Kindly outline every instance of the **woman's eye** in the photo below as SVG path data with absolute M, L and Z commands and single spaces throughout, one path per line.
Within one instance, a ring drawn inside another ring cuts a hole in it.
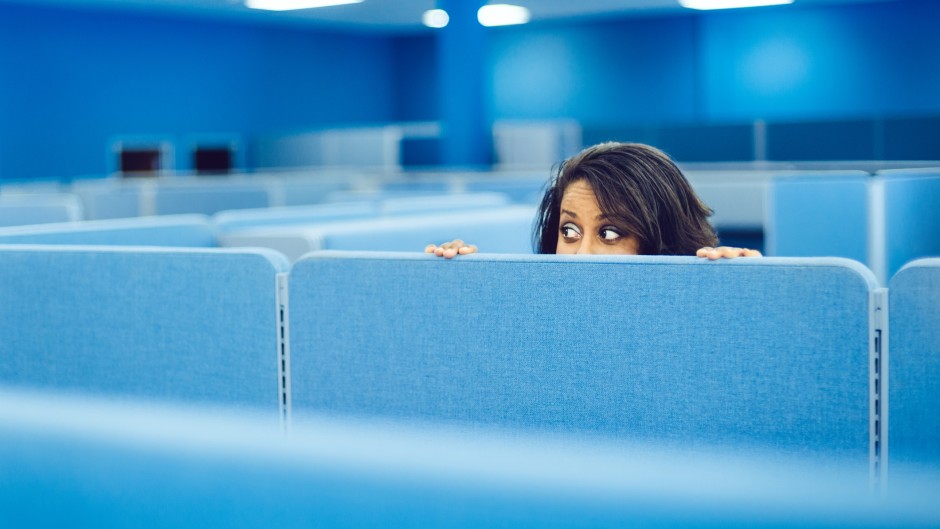
M 614 228 L 610 227 L 606 227 L 601 229 L 600 234 L 601 238 L 605 241 L 615 241 L 621 238 L 622 236 L 621 232 Z
M 567 239 L 572 239 L 579 238 L 581 235 L 580 231 L 573 225 L 569 223 L 561 226 L 560 231 L 562 236 Z

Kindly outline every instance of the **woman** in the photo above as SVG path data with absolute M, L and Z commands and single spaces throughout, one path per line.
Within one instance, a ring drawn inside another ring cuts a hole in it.
M 609 142 L 590 147 L 563 162 L 550 184 L 540 204 L 533 239 L 533 247 L 537 253 L 552 254 L 694 255 L 711 259 L 760 256 L 760 251 L 743 248 L 717 247 L 717 238 L 707 219 L 712 212 L 697 196 L 675 163 L 662 151 L 643 144 Z M 438 246 L 431 244 L 424 251 L 446 258 L 477 252 L 478 247 L 456 240 Z

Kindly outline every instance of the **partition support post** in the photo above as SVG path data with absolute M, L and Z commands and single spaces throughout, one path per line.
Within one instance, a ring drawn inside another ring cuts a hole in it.
M 282 427 L 285 432 L 289 432 L 291 423 L 290 367 L 289 307 L 288 302 L 288 273 L 279 273 L 276 278 L 277 328 L 277 341 L 278 349 L 277 353 L 278 371 L 278 400 Z
M 888 454 L 888 336 L 888 289 L 880 288 L 872 292 L 870 299 L 869 389 L 870 405 L 870 474 L 872 486 L 877 490 L 885 491 L 887 480 Z

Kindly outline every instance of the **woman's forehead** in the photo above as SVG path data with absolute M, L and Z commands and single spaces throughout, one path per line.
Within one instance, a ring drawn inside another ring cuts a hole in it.
M 587 215 L 594 217 L 601 213 L 602 209 L 593 189 L 587 181 L 583 180 L 578 180 L 570 184 L 564 189 L 560 205 L 561 209 L 581 215 Z
M 568 184 L 563 191 L 562 198 L 562 202 L 577 201 L 593 202 L 593 203 L 597 204 L 597 198 L 591 185 L 586 180 L 580 179 Z

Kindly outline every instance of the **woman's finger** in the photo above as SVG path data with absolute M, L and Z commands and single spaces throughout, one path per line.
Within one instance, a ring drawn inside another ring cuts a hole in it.
M 741 255 L 741 252 L 739 248 L 730 247 L 726 246 L 722 246 L 716 249 L 720 257 L 725 258 L 732 258 Z
M 434 253 L 436 256 L 448 259 L 452 258 L 458 255 L 463 255 L 477 252 L 477 247 L 474 245 L 467 245 L 462 239 L 457 239 L 452 241 L 446 242 L 439 245 L 430 244 L 426 246 L 425 251 L 427 253 Z
M 464 255 L 474 253 L 477 251 L 477 247 L 474 245 L 464 245 L 464 246 L 459 247 L 458 252 L 460 255 Z

